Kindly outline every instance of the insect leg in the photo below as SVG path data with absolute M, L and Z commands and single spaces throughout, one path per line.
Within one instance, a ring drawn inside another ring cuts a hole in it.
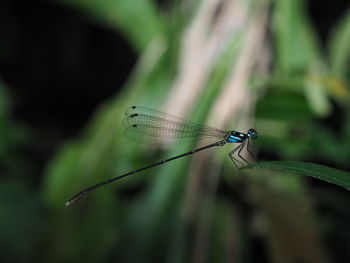
M 249 165 L 250 163 L 240 155 L 241 151 L 244 147 L 246 143 L 246 141 L 245 141 L 243 142 L 242 142 L 241 146 L 238 152 L 238 156 L 246 163 Z
M 249 148 L 250 144 L 250 141 L 248 140 L 247 146 L 247 150 L 250 155 L 254 158 L 256 162 L 260 162 L 259 161 L 256 155 L 249 149 L 250 147 Z
M 239 168 L 240 167 L 236 164 L 238 163 L 242 166 L 244 166 L 244 164 L 240 161 L 238 160 L 233 156 L 236 151 L 241 149 L 242 148 L 242 144 L 241 144 L 235 148 L 231 151 L 230 151 L 228 155 L 229 155 L 230 158 L 238 170 Z

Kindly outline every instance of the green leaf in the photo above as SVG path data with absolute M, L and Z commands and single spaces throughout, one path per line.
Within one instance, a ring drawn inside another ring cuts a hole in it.
M 315 114 L 321 117 L 325 117 L 329 114 L 331 110 L 331 106 L 330 99 L 327 93 L 327 87 L 324 85 L 325 83 L 318 80 L 316 76 L 321 76 L 326 74 L 325 70 L 322 69 L 322 65 L 315 63 L 309 70 L 309 77 L 305 78 L 305 94 L 308 99 L 309 105 Z
M 278 69 L 283 73 L 302 72 L 312 63 L 319 60 L 320 56 L 320 52 L 315 33 L 307 15 L 306 8 L 306 1 L 298 0 L 282 0 L 280 1 L 275 1 L 275 6 L 273 14 L 272 26 L 274 38 L 274 44 L 276 52 L 276 64 Z
M 340 21 L 339 23 L 333 31 L 332 35 L 330 39 L 330 45 L 329 43 L 330 49 L 330 55 L 331 69 L 333 74 L 341 77 L 345 77 L 348 69 L 348 62 L 350 55 L 350 48 L 349 44 L 350 38 L 350 8 L 344 17 Z
M 272 161 L 268 162 L 264 162 L 253 164 L 245 166 L 240 169 L 264 168 L 268 168 L 288 171 L 295 172 L 309 176 L 331 183 L 344 187 L 350 191 L 350 173 L 348 172 L 329 167 L 313 163 L 292 161 Z

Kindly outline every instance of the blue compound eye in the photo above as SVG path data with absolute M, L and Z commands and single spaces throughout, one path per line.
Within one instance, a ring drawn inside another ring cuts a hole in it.
M 254 129 L 249 129 L 247 133 L 248 137 L 254 140 L 258 138 L 258 134 L 256 130 Z

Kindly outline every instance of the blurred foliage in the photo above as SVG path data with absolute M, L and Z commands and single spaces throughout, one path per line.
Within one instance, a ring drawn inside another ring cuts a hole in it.
M 101 105 L 79 137 L 64 144 L 48 164 L 43 177 L 42 187 L 38 195 L 18 182 L 25 179 L 22 173 L 31 166 L 17 148 L 31 141 L 31 132 L 10 120 L 10 97 L 4 85 L 0 85 L 1 153 L 4 175 L 1 186 L 1 203 L 0 230 L 3 262 L 263 262 L 348 262 L 350 258 L 347 246 L 350 241 L 350 214 L 346 205 L 350 197 L 349 192 L 326 183 L 275 170 L 257 169 L 244 171 L 240 177 L 227 158 L 228 148 L 215 150 L 215 154 L 178 160 L 107 186 L 68 208 L 63 205 L 67 199 L 84 187 L 196 147 L 196 142 L 159 150 L 127 141 L 123 135 L 123 110 L 133 104 L 162 108 L 168 101 L 181 66 L 181 51 L 185 46 L 183 40 L 190 34 L 189 27 L 204 11 L 200 9 L 208 1 L 174 1 L 167 11 L 161 10 L 151 0 L 65 1 L 60 2 L 83 13 L 90 21 L 121 32 L 139 54 L 138 62 L 121 92 Z M 268 72 L 250 74 L 247 88 L 257 100 L 249 100 L 249 108 L 254 110 L 255 126 L 261 135 L 257 141 L 261 158 L 314 162 L 349 170 L 350 142 L 349 80 L 350 34 L 350 8 L 335 25 L 325 49 L 320 43 L 306 10 L 306 0 L 250 0 L 242 4 L 248 22 L 252 22 L 261 13 L 269 17 L 264 38 L 269 44 L 270 61 L 266 67 Z M 240 30 L 228 33 L 226 46 L 218 45 L 222 50 L 207 72 L 204 92 L 197 94 L 188 118 L 204 124 L 218 99 L 227 80 L 239 67 L 239 55 L 243 53 L 249 26 L 241 25 Z M 214 19 L 219 20 L 222 9 L 218 0 Z

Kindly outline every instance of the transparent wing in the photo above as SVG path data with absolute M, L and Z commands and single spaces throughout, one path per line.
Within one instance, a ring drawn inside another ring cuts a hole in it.
M 197 137 L 195 138 L 211 137 L 217 139 L 223 139 L 227 133 L 226 131 L 195 123 L 175 116 L 164 112 L 141 106 L 131 106 L 125 110 L 125 119 L 124 121 L 125 129 L 124 133 L 129 139 L 137 142 L 155 144 L 163 143 L 162 144 L 182 143 L 192 138 Z

